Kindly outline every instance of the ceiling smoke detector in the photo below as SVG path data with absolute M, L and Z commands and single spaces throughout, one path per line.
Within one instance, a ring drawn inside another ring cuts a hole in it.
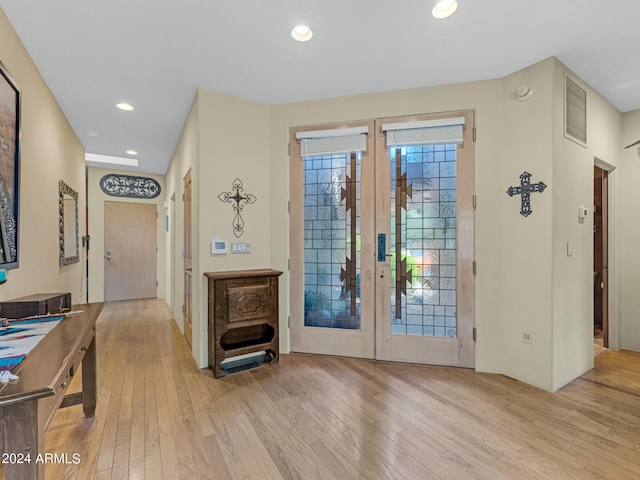
M 525 101 L 529 99 L 533 94 L 533 87 L 529 86 L 522 86 L 517 89 L 517 90 L 515 94 L 515 98 L 519 101 Z

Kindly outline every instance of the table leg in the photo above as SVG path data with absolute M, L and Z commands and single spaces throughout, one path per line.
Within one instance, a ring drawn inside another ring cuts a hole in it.
M 44 480 L 44 463 L 36 461 L 38 454 L 44 447 L 43 433 L 39 429 L 38 421 L 37 398 L 32 400 L 0 409 L 3 441 L 3 452 L 6 456 L 3 460 L 5 471 L 5 478 L 15 480 Z
M 95 344 L 96 342 L 95 335 L 88 348 L 82 361 L 82 380 L 83 402 L 83 410 L 85 417 L 94 417 L 97 401 L 97 374 L 96 349 Z

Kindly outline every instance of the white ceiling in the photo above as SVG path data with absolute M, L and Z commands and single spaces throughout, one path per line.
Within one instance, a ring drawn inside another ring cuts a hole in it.
M 139 151 L 139 171 L 165 174 L 198 86 L 270 104 L 493 78 L 499 78 L 554 55 L 622 112 L 640 108 L 640 0 L 458 0 L 459 10 L 447 20 L 435 20 L 430 13 L 437 0 L 230 0 L 0 0 L 2 6 L 88 153 L 125 157 L 128 148 Z M 307 23 L 315 32 L 312 41 L 297 43 L 289 36 L 294 24 Z M 129 101 L 136 109 L 125 113 L 113 107 L 117 101 Z M 98 138 L 87 137 L 88 129 L 98 132 Z

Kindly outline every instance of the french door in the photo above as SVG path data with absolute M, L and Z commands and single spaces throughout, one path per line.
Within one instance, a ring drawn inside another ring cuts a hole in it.
M 292 129 L 291 154 L 291 201 L 290 205 L 291 263 L 290 275 L 291 287 L 291 341 L 293 351 L 373 358 L 375 350 L 375 251 L 375 209 L 374 172 L 375 168 L 373 122 L 361 122 L 346 125 L 312 128 Z M 311 152 L 306 145 L 315 141 L 297 140 L 304 135 L 321 144 Z M 344 143 L 352 140 L 357 145 L 345 148 Z M 338 136 L 340 130 L 354 135 Z
M 470 367 L 474 365 L 473 322 L 473 112 L 454 112 L 445 114 L 377 120 L 346 125 L 291 129 L 291 351 L 362 357 L 411 362 Z

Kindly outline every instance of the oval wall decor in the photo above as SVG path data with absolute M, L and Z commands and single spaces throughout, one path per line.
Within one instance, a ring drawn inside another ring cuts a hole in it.
M 111 196 L 133 198 L 137 198 L 152 199 L 157 197 L 161 192 L 161 186 L 155 179 L 147 177 L 134 176 L 118 174 L 106 174 L 100 181 L 100 187 L 104 193 Z

